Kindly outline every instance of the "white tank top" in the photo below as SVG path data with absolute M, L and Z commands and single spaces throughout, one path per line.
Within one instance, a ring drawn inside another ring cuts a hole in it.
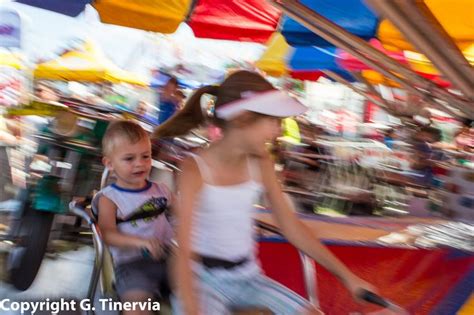
M 255 252 L 253 217 L 256 202 L 262 191 L 262 185 L 252 175 L 259 173 L 257 168 L 249 161 L 248 166 L 250 179 L 240 184 L 225 186 L 214 186 L 211 170 L 202 158 L 196 155 L 192 155 L 198 165 L 203 181 L 203 185 L 195 204 L 191 242 L 193 251 L 199 255 L 212 257 L 232 261 L 237 261 L 247 257 L 254 260 Z
M 101 195 L 110 199 L 117 207 L 117 218 L 121 219 L 125 219 L 138 212 L 150 211 L 156 207 L 160 207 L 164 203 L 170 205 L 172 198 L 170 191 L 165 185 L 149 182 L 145 188 L 137 190 L 124 189 L 114 184 L 106 187 L 96 194 L 92 203 L 93 211 L 100 216 L 98 209 L 98 201 Z M 168 245 L 174 236 L 172 227 L 164 213 L 157 217 L 141 219 L 134 221 L 121 223 L 117 225 L 118 231 L 124 234 L 142 237 L 148 239 L 158 239 L 163 243 Z M 140 249 L 127 249 L 111 246 L 109 246 L 115 265 L 138 259 L 143 257 Z

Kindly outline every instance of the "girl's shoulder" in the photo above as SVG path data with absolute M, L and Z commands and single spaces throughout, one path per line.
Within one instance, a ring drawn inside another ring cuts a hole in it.
M 202 151 L 197 151 L 199 152 L 187 153 L 185 158 L 180 162 L 179 167 L 181 171 L 178 177 L 178 185 L 191 185 L 196 189 L 200 188 L 203 182 L 207 176 L 210 176 L 210 169 L 208 166 L 207 161 L 203 158 Z
M 192 152 L 187 152 L 184 159 L 182 160 L 180 165 L 182 170 L 188 170 L 186 171 L 195 170 L 199 170 L 203 163 L 207 165 L 207 160 L 209 159 L 207 149 L 199 149 Z

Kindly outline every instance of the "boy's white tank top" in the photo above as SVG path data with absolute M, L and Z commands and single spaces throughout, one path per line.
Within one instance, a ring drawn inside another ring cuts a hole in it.
M 255 259 L 255 249 L 253 216 L 256 202 L 262 191 L 262 185 L 254 179 L 254 175 L 259 171 L 252 163 L 248 162 L 250 180 L 237 185 L 223 186 L 213 185 L 211 170 L 202 158 L 195 154 L 191 155 L 195 160 L 203 178 L 203 185 L 195 204 L 191 242 L 193 251 L 198 255 L 218 258 L 230 261 L 238 261 L 244 258 L 250 258 L 253 262 Z
M 172 199 L 171 194 L 165 185 L 149 182 L 145 188 L 137 190 L 124 189 L 114 184 L 106 187 L 99 192 L 95 197 L 92 204 L 94 212 L 98 214 L 98 201 L 101 195 L 110 199 L 117 207 L 117 218 L 125 219 L 138 212 L 148 211 L 155 207 L 159 207 L 164 203 L 169 205 Z M 141 219 L 134 221 L 122 223 L 117 225 L 118 231 L 124 234 L 140 237 L 146 239 L 157 239 L 168 246 L 174 235 L 172 227 L 165 214 L 162 214 L 154 218 Z M 111 246 L 109 246 L 115 264 L 122 264 L 143 257 L 140 249 L 127 249 Z

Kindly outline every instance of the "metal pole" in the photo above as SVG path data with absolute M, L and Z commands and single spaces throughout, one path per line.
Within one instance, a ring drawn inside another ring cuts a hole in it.
M 396 113 L 390 104 L 386 103 L 383 102 L 364 91 L 353 85 L 342 77 L 332 71 L 328 70 L 322 70 L 323 73 L 334 80 L 335 80 L 339 83 L 344 85 L 352 90 L 357 93 L 365 97 L 375 104 L 383 108 L 389 112 L 391 114 L 396 115 L 400 115 Z
M 388 104 L 386 100 L 380 94 L 375 88 L 360 72 L 350 71 L 351 75 L 357 79 L 360 82 L 366 85 L 368 89 L 368 91 L 374 95 L 379 97 L 381 101 L 382 102 L 387 105 Z
M 302 265 L 304 281 L 305 287 L 310 303 L 319 309 L 320 307 L 317 286 L 317 277 L 315 265 L 314 261 L 310 257 L 306 255 L 303 252 L 299 251 L 300 260 Z
M 356 87 L 346 80 L 337 74 L 331 71 L 327 70 L 321 71 L 333 79 L 342 84 L 352 89 L 357 93 L 366 97 L 372 102 L 377 105 L 385 109 L 390 114 L 394 116 L 407 116 L 400 113 L 396 108 L 397 104 L 386 100 L 383 102 L 364 91 Z M 458 116 L 458 114 L 452 111 L 448 108 L 446 108 L 437 103 L 433 103 L 432 106 L 436 108 L 446 112 L 454 116 Z
M 288 6 L 288 4 L 282 5 L 275 1 L 275 5 L 284 11 L 288 15 L 318 35 L 337 46 L 342 48 L 349 52 L 369 66 L 395 81 L 404 87 L 404 88 L 414 90 L 411 92 L 418 94 L 423 97 L 424 96 L 422 92 L 414 88 L 413 85 L 407 82 L 400 76 L 392 73 L 386 68 L 354 48 L 352 43 L 344 40 L 337 34 L 333 34 L 327 27 L 327 25 L 321 26 L 327 22 L 327 24 L 333 24 L 329 27 L 338 26 L 329 21 L 330 20 L 323 21 L 324 17 L 319 15 L 310 9 L 298 3 L 293 3 L 296 8 Z M 290 2 L 284 0 L 280 2 Z M 313 21 L 316 26 L 313 26 Z M 342 28 L 341 30 L 345 32 Z
M 103 172 L 101 176 L 100 189 L 102 189 L 106 187 L 107 183 L 109 178 L 110 172 L 107 167 L 104 167 L 104 168 Z
M 469 107 L 469 103 L 446 91 L 438 88 L 434 83 L 424 78 L 419 76 L 414 72 L 400 64 L 395 60 L 374 48 L 369 45 L 364 41 L 323 17 L 297 1 L 293 0 L 272 0 L 273 5 L 279 8 L 285 13 L 318 35 L 327 40 L 335 45 L 344 49 L 383 74 L 400 84 L 409 91 L 426 99 L 432 96 L 428 93 L 424 93 L 413 87 L 412 84 L 387 70 L 384 66 L 393 68 L 399 75 L 403 75 L 409 80 L 414 81 L 422 88 L 429 91 L 432 95 L 448 102 L 469 116 L 474 117 L 474 111 Z M 377 59 L 377 62 L 383 63 L 383 66 L 368 58 L 369 55 Z
M 407 0 L 400 0 L 396 1 L 390 0 L 368 0 L 367 2 L 382 15 L 390 20 L 417 49 L 426 55 L 441 72 L 470 99 L 472 100 L 474 96 L 473 81 L 473 73 L 472 68 L 462 53 L 439 23 L 425 4 L 419 1 Z

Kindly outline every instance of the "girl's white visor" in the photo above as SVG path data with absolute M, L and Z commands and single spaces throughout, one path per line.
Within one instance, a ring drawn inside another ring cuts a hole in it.
M 238 116 L 244 112 L 249 111 L 275 117 L 287 117 L 300 115 L 306 111 L 307 107 L 301 103 L 295 98 L 291 96 L 286 92 L 278 90 L 269 90 L 271 91 L 259 92 L 250 91 L 241 93 L 242 98 L 224 105 L 216 109 L 216 117 L 225 120 L 231 120 Z

